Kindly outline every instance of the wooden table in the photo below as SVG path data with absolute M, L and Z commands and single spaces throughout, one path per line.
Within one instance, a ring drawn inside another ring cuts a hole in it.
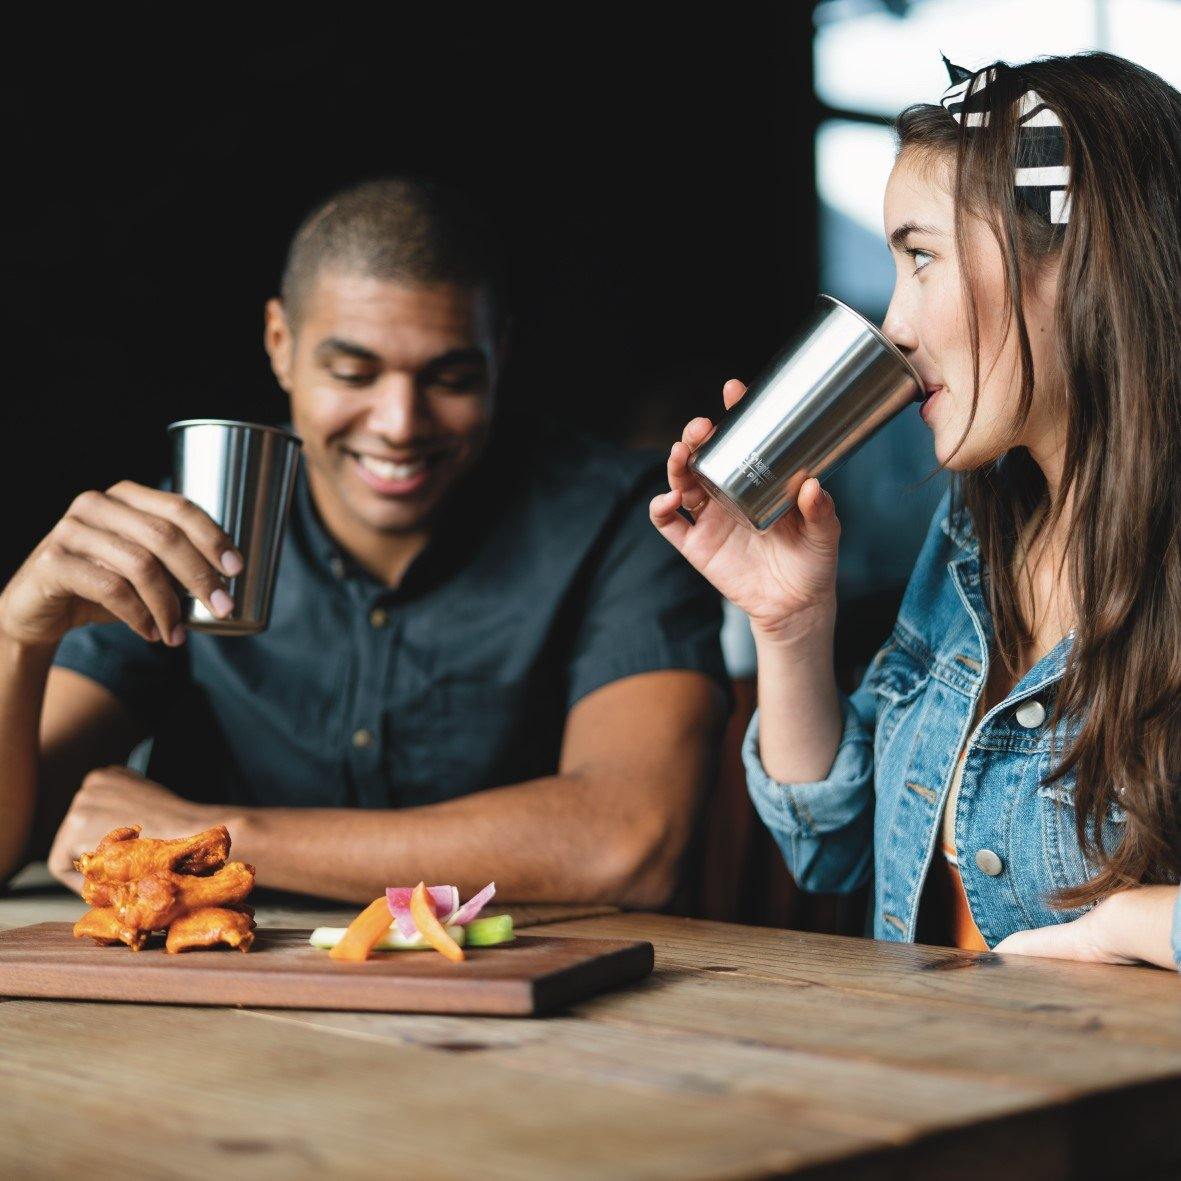
M 515 917 L 551 934 L 644 937 L 656 944 L 657 968 L 650 980 L 542 1020 L 196 1008 L 13 1000 L 0 1001 L 0 1177 L 115 1177 L 684 1178 L 715 1177 L 965 1178 L 1172 1177 L 1181 1175 L 1181 980 L 1166 971 L 1009 958 L 638 914 L 575 918 L 570 908 L 518 908 Z M 83 910 L 78 900 L 29 870 L 0 901 L 0 927 L 72 918 Z M 259 907 L 262 925 L 343 924 L 351 909 L 305 903 Z

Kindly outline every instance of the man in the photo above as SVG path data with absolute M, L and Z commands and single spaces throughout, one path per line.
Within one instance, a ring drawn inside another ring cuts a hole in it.
M 224 822 L 237 856 L 256 865 L 259 884 L 363 903 L 389 884 L 453 881 L 466 893 L 495 878 L 505 898 L 660 906 L 670 895 L 723 716 L 717 601 L 647 524 L 646 502 L 658 485 L 652 460 L 492 415 L 505 350 L 503 294 L 487 227 L 456 195 L 435 184 L 393 179 L 360 185 L 329 200 L 300 227 L 288 256 L 281 296 L 266 305 L 265 344 L 305 448 L 268 631 L 252 638 L 184 634 L 178 590 L 194 594 L 221 615 L 241 560 L 217 525 L 179 496 L 127 482 L 81 495 L 0 596 L 0 748 L 9 753 L 0 786 L 0 879 L 47 850 L 54 874 L 77 887 L 71 860 L 115 826 L 140 822 L 146 835 L 174 836 Z M 148 779 L 116 766 L 147 735 L 153 737 Z

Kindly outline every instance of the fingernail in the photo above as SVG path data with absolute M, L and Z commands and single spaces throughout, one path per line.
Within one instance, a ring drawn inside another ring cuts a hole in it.
M 233 600 L 226 591 L 219 588 L 212 593 L 210 599 L 210 603 L 215 613 L 220 617 L 224 617 L 230 614 L 233 609 Z
M 221 555 L 221 562 L 223 570 L 226 574 L 232 577 L 238 575 L 242 571 L 244 564 L 242 557 L 236 552 L 232 550 L 228 550 Z
M 186 628 L 182 625 L 177 625 L 172 631 L 169 638 L 172 646 L 179 646 L 184 643 L 186 636 Z

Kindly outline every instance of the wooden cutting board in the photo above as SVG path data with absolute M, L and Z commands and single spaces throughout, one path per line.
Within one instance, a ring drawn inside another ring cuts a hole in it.
M 453 965 L 434 951 L 379 953 L 363 964 L 338 963 L 308 944 L 310 929 L 258 928 L 253 949 L 247 954 L 223 948 L 169 955 L 158 945 L 134 953 L 122 945 L 105 947 L 73 937 L 70 923 L 50 922 L 0 931 L 0 996 L 202 1005 L 503 1015 L 539 1015 L 651 973 L 654 947 L 647 941 L 520 935 L 510 945 L 468 950 L 465 962 Z

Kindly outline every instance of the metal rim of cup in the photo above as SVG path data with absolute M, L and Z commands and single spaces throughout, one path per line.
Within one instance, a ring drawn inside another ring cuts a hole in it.
M 236 428 L 243 428 L 277 434 L 302 447 L 302 439 L 292 432 L 278 426 L 243 421 L 212 418 L 194 418 L 196 419 L 179 420 L 168 425 L 166 429 L 168 433 L 191 427 L 202 426 L 218 426 Z
M 895 344 L 885 336 L 881 329 L 856 310 L 837 298 L 827 294 L 821 294 L 818 299 L 827 301 L 843 310 L 855 318 L 863 326 L 897 359 L 912 378 L 917 388 L 920 397 L 925 391 L 922 381 L 914 367 Z

